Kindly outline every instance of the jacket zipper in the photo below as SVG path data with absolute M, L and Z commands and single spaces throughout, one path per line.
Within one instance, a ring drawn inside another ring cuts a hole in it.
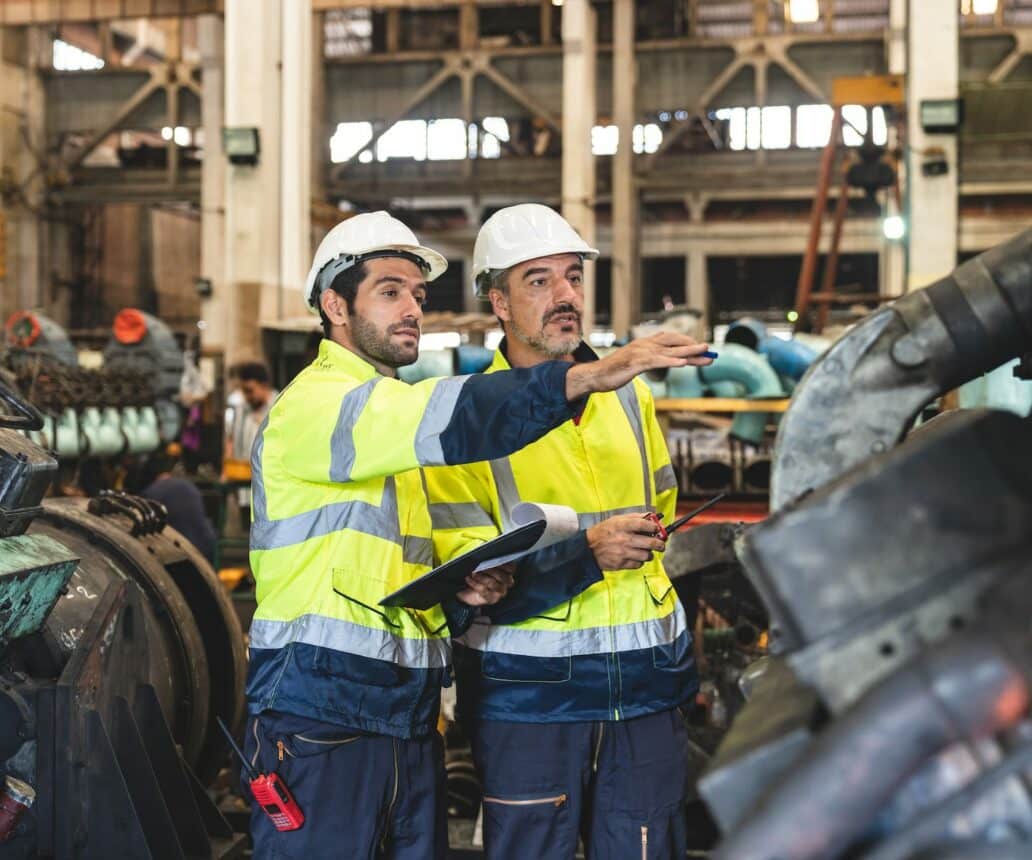
M 619 675 L 619 658 L 616 651 L 612 586 L 608 578 L 604 576 L 606 589 L 608 613 L 608 625 L 611 649 L 610 654 L 612 662 L 617 671 L 617 688 L 616 701 L 613 705 L 614 719 L 620 720 L 620 706 L 622 695 L 622 685 Z M 578 422 L 577 427 L 577 438 L 580 444 L 585 462 L 591 462 L 588 456 L 587 446 L 583 437 L 583 431 Z M 602 500 L 594 483 L 594 472 L 591 472 L 595 489 L 595 502 L 596 510 L 604 510 Z
M 522 806 L 539 805 L 548 803 L 552 803 L 556 808 L 562 807 L 568 799 L 567 794 L 564 793 L 557 796 L 525 800 L 509 800 L 493 797 L 489 797 L 485 796 L 482 800 L 486 803 L 495 803 L 503 805 L 518 806 Z
M 253 770 L 257 767 L 257 762 L 261 749 L 261 741 L 259 735 L 258 717 L 253 720 L 253 733 L 256 743 L 256 748 L 250 763 Z
M 642 847 L 641 856 L 641 860 L 647 860 L 648 846 L 648 827 L 643 825 L 641 828 L 641 843 Z

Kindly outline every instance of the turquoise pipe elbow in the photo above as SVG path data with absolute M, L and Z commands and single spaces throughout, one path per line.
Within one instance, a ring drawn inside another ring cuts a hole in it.
M 720 349 L 718 358 L 711 365 L 698 369 L 699 379 L 712 390 L 716 384 L 728 382 L 737 383 L 744 387 L 746 399 L 782 398 L 784 391 L 777 374 L 764 356 L 741 344 L 725 342 Z M 752 413 L 740 412 L 735 417 L 730 431 L 732 436 L 755 445 L 762 441 L 768 417 L 766 413 Z
M 80 443 L 78 418 L 74 410 L 66 407 L 57 418 L 54 427 L 54 447 L 59 459 L 74 459 L 80 455 L 82 447 Z
M 759 353 L 767 358 L 770 365 L 779 375 L 798 381 L 817 357 L 817 351 L 811 347 L 795 339 L 787 340 L 776 337 L 767 337 L 760 341 L 758 349 Z
M 739 383 L 745 388 L 747 399 L 780 398 L 784 393 L 777 375 L 766 358 L 746 347 L 732 343 L 726 343 L 719 349 L 719 357 L 709 366 L 698 368 L 698 375 L 703 384 L 712 389 L 714 383 L 727 381 Z
M 722 380 L 706 385 L 706 389 L 712 396 L 722 398 L 744 398 L 747 392 L 746 387 L 741 383 L 730 380 Z
M 699 376 L 699 368 L 692 366 L 670 368 L 667 372 L 666 381 L 667 396 L 674 398 L 697 398 L 704 396 L 704 388 Z
M 121 423 L 121 428 L 125 438 L 128 452 L 133 454 L 150 452 L 156 450 L 160 444 L 157 417 L 152 407 L 126 407 L 122 410 Z
M 488 368 L 494 359 L 494 350 L 481 346 L 465 344 L 455 348 L 455 367 L 458 375 L 465 375 L 482 372 Z
M 86 442 L 85 453 L 91 456 L 110 456 L 119 454 L 124 446 L 125 442 L 122 432 L 117 411 L 109 406 L 102 410 L 95 407 L 89 407 L 82 413 L 81 424 L 81 429 Z
M 455 375 L 455 355 L 453 349 L 421 350 L 416 361 L 412 364 L 398 369 L 398 375 L 401 380 L 411 384 L 430 378 Z
M 730 343 L 741 345 L 753 350 L 758 350 L 760 344 L 769 337 L 765 324 L 761 321 L 752 317 L 743 317 L 731 323 L 725 336 L 725 344 Z

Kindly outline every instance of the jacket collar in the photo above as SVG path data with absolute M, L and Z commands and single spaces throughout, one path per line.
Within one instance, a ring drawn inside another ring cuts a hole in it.
M 318 356 L 315 363 L 321 367 L 343 371 L 350 376 L 365 381 L 372 379 L 380 375 L 374 367 L 355 353 L 348 349 L 327 338 L 323 338 L 320 344 Z
M 496 350 L 492 362 L 485 372 L 489 373 L 501 370 L 511 370 L 507 357 L 507 338 L 503 337 Z M 583 363 L 598 360 L 598 356 L 586 342 L 582 341 L 573 354 L 574 363 Z

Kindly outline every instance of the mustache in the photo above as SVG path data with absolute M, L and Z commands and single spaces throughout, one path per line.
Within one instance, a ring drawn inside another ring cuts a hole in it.
M 414 319 L 409 320 L 404 320 L 398 323 L 392 324 L 387 328 L 387 332 L 388 336 L 395 334 L 398 331 L 402 329 L 414 329 L 417 333 L 421 333 L 420 323 Z
M 560 315 L 571 314 L 575 316 L 578 322 L 580 322 L 582 315 L 571 303 L 563 303 L 550 310 L 543 318 L 542 322 L 546 324 L 555 317 Z

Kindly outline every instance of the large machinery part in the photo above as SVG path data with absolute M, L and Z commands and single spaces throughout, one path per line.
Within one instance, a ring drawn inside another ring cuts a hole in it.
M 176 401 L 185 365 L 183 353 L 170 329 L 160 319 L 136 309 L 127 308 L 116 315 L 112 336 L 104 350 L 104 368 L 115 371 L 122 370 L 143 373 L 153 381 L 155 393 L 154 408 L 161 439 L 168 442 L 177 438 L 181 427 L 181 413 Z M 134 416 L 133 428 L 126 433 L 130 436 L 130 451 L 134 448 L 134 441 L 140 434 L 149 434 L 149 418 L 145 410 L 140 410 L 140 416 Z
M 714 430 L 701 430 L 693 433 L 690 440 L 690 451 L 689 488 L 691 492 L 708 495 L 731 489 L 735 478 L 733 453 L 726 433 Z
M 1032 856 L 1032 796 L 1021 777 L 1032 769 L 1032 726 L 1027 717 L 1032 666 L 1032 588 L 1027 577 L 1032 570 L 1032 423 L 1006 412 L 957 412 L 932 422 L 897 448 L 873 458 L 746 531 L 737 541 L 737 555 L 769 612 L 772 649 L 777 650 L 700 783 L 700 791 L 726 836 L 715 857 L 742 860 L 822 860 L 847 856 L 869 860 L 917 860 L 963 839 L 1008 841 L 1014 856 Z
M 939 395 L 1028 351 L 1032 345 L 1032 229 L 1027 231 L 961 265 L 951 275 L 872 313 L 832 346 L 811 367 L 794 394 L 792 405 L 781 421 L 776 442 L 771 498 L 774 510 L 868 458 L 898 444 L 921 409 Z
M 29 311 L 17 311 L 10 316 L 5 325 L 6 347 L 24 358 L 29 358 L 42 355 L 53 358 L 59 362 L 71 367 L 78 366 L 78 358 L 76 350 L 64 329 L 54 321 L 40 314 Z
M 34 788 L 36 799 L 4 846 L 3 857 L 140 858 L 228 857 L 242 846 L 203 790 L 218 769 L 224 749 L 215 721 L 217 715 L 236 728 L 242 723 L 245 662 L 242 631 L 233 609 L 211 567 L 187 541 L 165 524 L 163 507 L 147 500 L 113 493 L 93 499 L 42 500 L 57 464 L 15 429 L 0 429 L 0 760 L 4 774 Z M 29 429 L 40 424 L 40 416 L 0 387 L 0 399 L 20 415 L 0 417 L 0 426 Z

